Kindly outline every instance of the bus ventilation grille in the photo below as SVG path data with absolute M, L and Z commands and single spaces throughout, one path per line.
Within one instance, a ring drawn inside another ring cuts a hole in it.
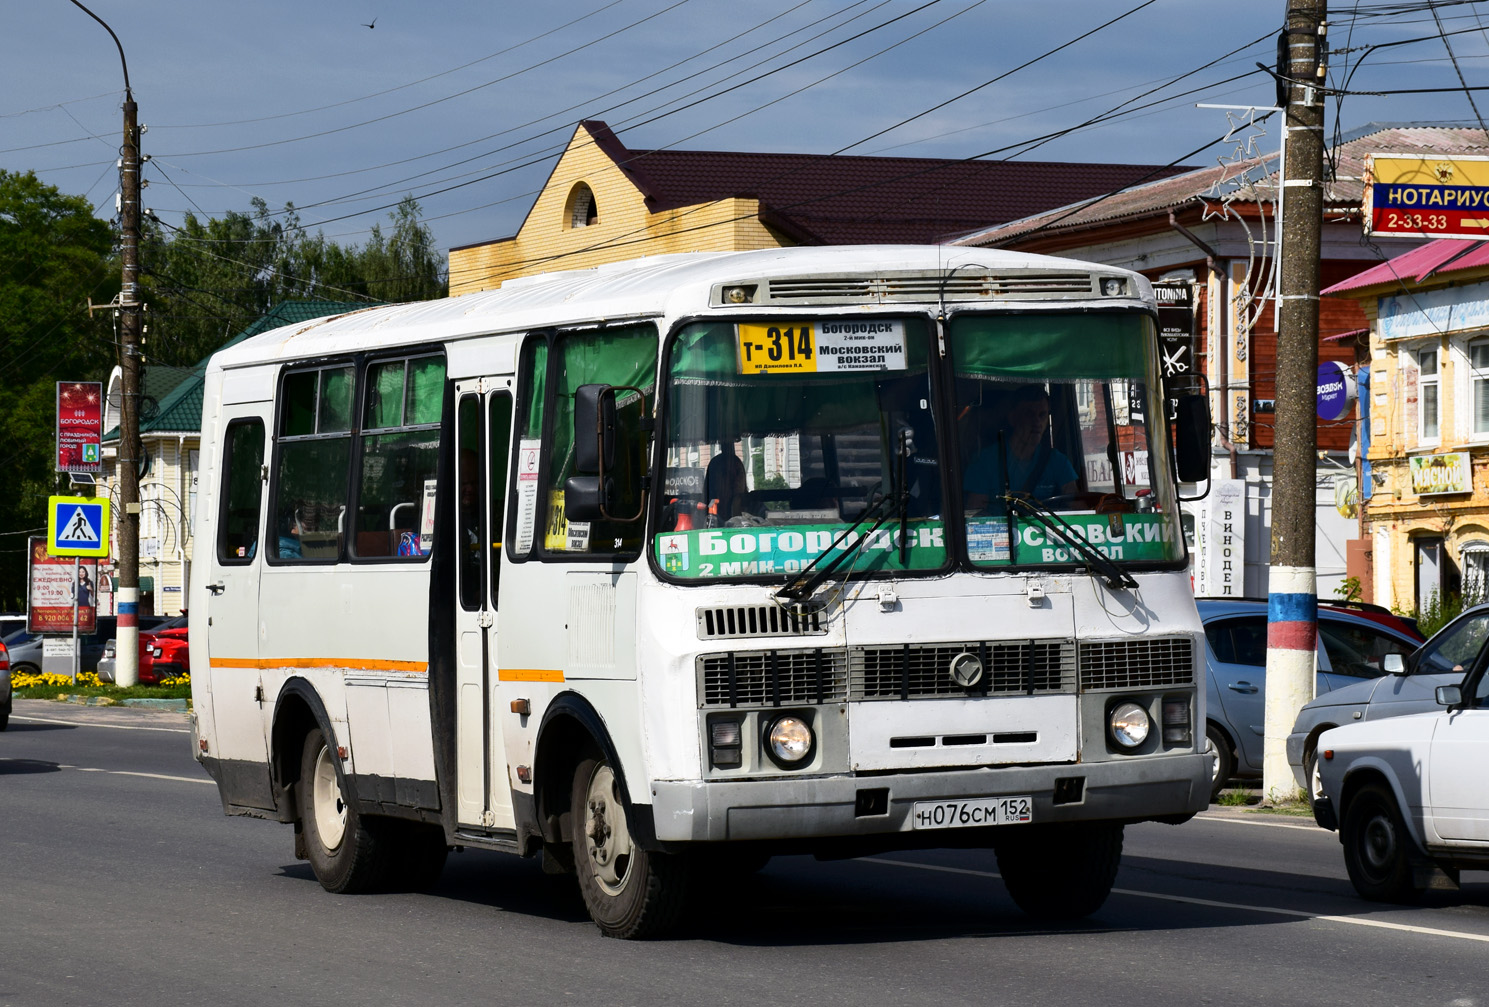
M 697 659 L 702 680 L 703 705 L 713 707 L 749 706 L 753 707 L 843 702 L 848 696 L 845 654 L 841 649 L 819 649 L 704 655 Z
M 1070 296 L 1090 297 L 1096 294 L 1091 275 L 1081 273 L 1064 274 L 1054 273 L 1003 274 L 996 276 L 960 272 L 947 276 L 921 273 L 872 277 L 832 276 L 774 279 L 767 282 L 761 303 L 860 303 L 957 301 Z
M 826 635 L 827 625 L 820 608 L 798 605 L 784 607 L 773 604 L 703 608 L 696 610 L 697 636 L 703 640 L 754 637 L 794 637 Z
M 1194 682 L 1193 639 L 1188 637 L 1171 637 L 1102 642 L 1082 642 L 1080 649 L 1080 674 L 1082 691 L 1094 691 L 1143 688 L 1188 684 Z

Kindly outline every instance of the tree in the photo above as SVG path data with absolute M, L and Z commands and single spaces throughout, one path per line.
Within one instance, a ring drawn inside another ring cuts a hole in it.
M 182 366 L 194 365 L 279 302 L 294 299 L 382 302 L 422 300 L 446 295 L 443 257 L 434 245 L 432 231 L 419 220 L 419 203 L 408 195 L 389 216 L 392 231 L 386 238 L 380 225 L 374 225 L 364 246 L 345 246 L 305 230 L 292 203 L 275 215 L 263 200 L 255 198 L 248 213 L 230 212 L 225 217 L 202 220 L 188 213 L 181 227 L 169 231 L 153 222 L 141 246 L 151 332 L 147 344 L 151 361 Z
M 105 380 L 115 360 L 115 343 L 108 311 L 90 317 L 86 302 L 107 303 L 119 289 L 120 270 L 112 254 L 114 239 L 108 224 L 96 218 L 86 198 L 66 195 L 39 180 L 33 172 L 17 173 L 0 169 L 0 373 L 6 392 L 0 399 L 0 467 L 6 474 L 6 491 L 0 497 L 0 607 L 24 609 L 26 596 L 25 531 L 45 526 L 47 497 L 64 489 L 67 481 L 54 472 L 55 386 L 58 380 Z

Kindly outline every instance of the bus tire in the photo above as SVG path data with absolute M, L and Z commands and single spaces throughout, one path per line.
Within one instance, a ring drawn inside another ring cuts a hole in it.
M 581 760 L 575 771 L 571 795 L 573 855 L 579 888 L 589 914 L 604 935 L 624 939 L 644 939 L 659 936 L 673 927 L 681 917 L 690 882 L 686 858 L 646 851 L 632 841 L 628 824 L 628 809 L 619 779 L 606 758 L 592 755 Z
M 305 852 L 317 879 L 326 890 L 340 894 L 369 892 L 381 887 L 388 875 L 392 845 L 382 822 L 364 818 L 346 798 L 332 751 L 320 729 L 316 728 L 307 733 L 302 753 L 300 778 L 295 790 Z
M 1098 910 L 1107 899 L 1115 881 L 1123 844 L 1123 825 L 1109 823 L 1082 823 L 1042 827 L 1014 826 L 1015 833 L 994 845 L 998 866 L 1008 892 L 1020 909 L 1035 919 L 1050 921 L 1081 919 Z

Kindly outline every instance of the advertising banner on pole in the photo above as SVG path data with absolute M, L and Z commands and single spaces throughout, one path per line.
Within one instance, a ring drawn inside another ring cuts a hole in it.
M 74 592 L 77 597 L 78 629 L 79 634 L 92 634 L 96 629 L 97 560 L 53 556 L 48 551 L 48 539 L 38 536 L 29 538 L 29 576 L 28 631 L 34 633 L 71 633 L 73 628 Z
M 56 433 L 57 455 L 56 471 L 72 473 L 97 473 L 101 471 L 103 422 L 103 392 L 101 382 L 58 382 L 56 396 Z

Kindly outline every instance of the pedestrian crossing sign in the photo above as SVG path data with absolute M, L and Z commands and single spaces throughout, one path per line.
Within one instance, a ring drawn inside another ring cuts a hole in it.
M 109 503 L 105 499 L 81 497 L 53 496 L 49 498 L 48 517 L 48 553 L 53 556 L 104 557 L 108 555 L 110 538 Z

